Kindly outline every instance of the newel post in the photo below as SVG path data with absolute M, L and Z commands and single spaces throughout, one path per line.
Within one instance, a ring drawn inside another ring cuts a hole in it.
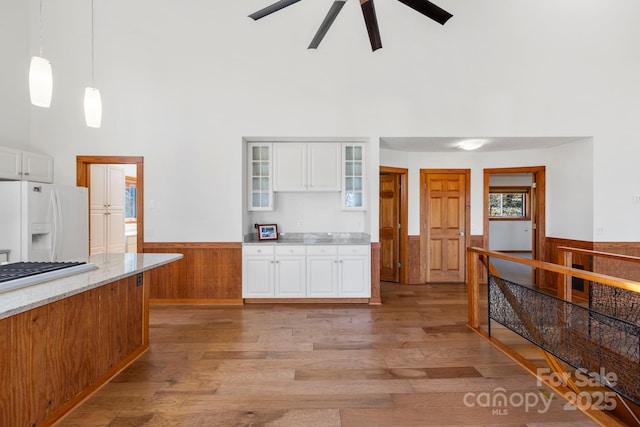
M 562 299 L 571 303 L 572 299 L 572 276 L 568 274 L 563 274 L 559 276 L 558 287 L 558 298 Z M 573 262 L 572 259 L 572 254 L 573 255 L 571 251 L 560 250 L 558 255 L 559 261 L 558 263 L 572 269 Z
M 479 314 L 480 295 L 479 294 L 479 276 L 478 272 L 479 260 L 479 253 L 469 248 L 467 251 L 467 280 L 468 302 L 468 325 L 473 328 L 477 329 L 480 327 Z

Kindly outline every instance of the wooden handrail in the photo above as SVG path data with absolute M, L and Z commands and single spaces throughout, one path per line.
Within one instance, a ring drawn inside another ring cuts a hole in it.
M 627 290 L 640 293 L 640 282 L 629 280 L 624 280 L 611 276 L 568 267 L 561 265 L 538 260 L 528 259 L 493 251 L 491 251 L 476 247 L 471 247 L 467 249 L 469 252 L 505 260 L 528 266 L 575 277 L 581 278 L 590 281 L 594 281 Z
M 559 252 L 571 252 L 581 254 L 596 256 L 612 259 L 632 262 L 636 263 L 640 263 L 640 257 L 633 256 L 629 255 L 617 254 L 605 252 L 589 250 L 585 249 L 575 248 L 563 246 L 556 247 Z

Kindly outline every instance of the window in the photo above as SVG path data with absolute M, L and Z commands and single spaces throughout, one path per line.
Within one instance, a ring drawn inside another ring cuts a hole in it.
M 125 176 L 125 222 L 136 222 L 137 218 L 137 214 L 136 177 Z
M 489 195 L 489 218 L 501 220 L 517 219 L 519 220 L 530 219 L 531 215 L 530 206 L 530 187 L 491 187 Z

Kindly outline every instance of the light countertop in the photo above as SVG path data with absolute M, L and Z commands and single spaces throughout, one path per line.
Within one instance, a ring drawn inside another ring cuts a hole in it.
M 266 244 L 289 245 L 369 245 L 371 240 L 369 234 L 363 233 L 354 233 L 337 232 L 333 233 L 280 233 L 278 240 L 259 240 L 256 233 L 246 235 L 243 240 L 243 245 L 257 245 Z
M 33 285 L 19 289 L 2 293 L 0 297 L 0 320 L 25 311 L 54 302 L 61 299 L 134 275 L 177 260 L 183 257 L 182 254 L 173 254 L 127 253 L 125 254 L 103 254 L 90 256 L 87 261 L 94 264 L 97 269 Z

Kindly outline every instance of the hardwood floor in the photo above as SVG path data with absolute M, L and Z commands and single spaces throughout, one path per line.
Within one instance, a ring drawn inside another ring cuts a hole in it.
M 376 426 L 585 426 L 596 425 L 581 412 L 564 408 L 566 402 L 544 387 L 536 384 L 536 379 L 465 326 L 467 313 L 465 285 L 395 285 L 383 283 L 381 288 L 383 305 L 249 305 L 240 307 L 188 306 L 151 306 L 150 350 L 57 424 L 66 427 L 203 426 L 369 427 Z M 511 404 L 496 406 L 482 404 L 500 394 L 506 395 Z M 521 398 L 538 402 L 525 411 Z M 552 398 L 546 411 L 541 397 Z

